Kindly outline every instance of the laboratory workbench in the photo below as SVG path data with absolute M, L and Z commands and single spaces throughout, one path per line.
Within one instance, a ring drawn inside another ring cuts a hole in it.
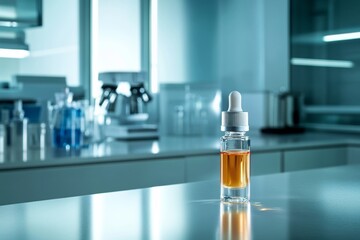
M 9 149 L 5 154 L 0 154 L 0 204 L 17 203 L 92 194 L 191 182 L 215 179 L 219 179 L 219 136 L 214 137 L 162 137 L 156 140 L 138 141 L 113 141 L 94 144 L 82 149 L 69 151 L 58 149 L 30 150 L 26 152 L 14 152 Z M 275 135 L 263 135 L 257 132 L 250 133 L 251 143 L 251 172 L 252 176 L 309 169 L 360 163 L 360 139 L 357 135 L 308 132 L 304 134 L 279 136 Z
M 25 203 L 0 206 L 0 239 L 7 239 L 107 239 L 265 239 L 358 239 L 360 234 L 360 173 L 360 165 L 350 165 L 311 170 L 251 177 L 251 204 L 224 204 L 219 201 L 219 181 L 207 181 L 116 192 Z

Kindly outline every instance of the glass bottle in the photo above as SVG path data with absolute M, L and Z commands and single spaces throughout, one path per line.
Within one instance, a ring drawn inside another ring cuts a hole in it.
M 221 200 L 227 202 L 248 202 L 250 199 L 250 141 L 249 137 L 244 134 L 249 130 L 248 121 L 248 113 L 242 111 L 241 104 L 241 97 L 240 93 L 235 91 L 230 93 L 229 98 L 229 107 L 228 111 L 222 112 L 222 123 L 221 130 L 225 131 L 225 135 L 220 139 L 221 143 L 220 163 L 221 189 Z
M 13 117 L 10 123 L 11 136 L 10 141 L 11 139 L 11 144 L 13 149 L 22 151 L 27 151 L 27 133 L 28 119 L 24 117 L 24 113 L 22 101 L 21 100 L 17 100 L 14 104 Z
M 53 128 L 53 146 L 59 148 L 63 148 L 67 149 L 74 148 L 81 148 L 83 141 L 83 126 L 84 114 L 83 110 L 72 101 L 74 95 L 67 89 L 62 93 L 56 93 L 56 105 L 53 110 L 54 112 L 51 118 L 53 123 L 51 124 Z

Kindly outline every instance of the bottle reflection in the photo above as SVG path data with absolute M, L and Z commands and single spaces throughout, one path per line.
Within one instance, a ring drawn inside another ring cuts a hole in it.
M 253 239 L 251 237 L 251 208 L 250 203 L 237 204 L 221 203 L 220 208 L 220 240 L 230 240 L 234 239 L 247 240 Z

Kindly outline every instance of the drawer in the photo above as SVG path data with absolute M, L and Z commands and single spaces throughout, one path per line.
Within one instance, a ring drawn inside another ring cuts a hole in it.
M 186 181 L 189 182 L 207 180 L 212 180 L 216 179 L 219 180 L 220 178 L 220 154 L 213 154 L 215 155 L 194 156 L 190 157 L 186 157 Z
M 340 147 L 338 148 L 328 148 L 314 149 L 298 150 L 284 151 L 284 171 L 292 171 L 309 169 L 341 165 L 347 164 L 347 156 L 345 147 Z
M 99 164 L 43 168 L 37 168 L 21 170 L 5 171 L 0 172 L 0 187 L 1 191 L 0 204 L 23 202 L 76 196 L 139 188 L 143 188 L 162 185 L 182 183 L 186 180 L 184 174 L 185 170 L 183 158 L 171 158 L 173 159 L 155 160 L 150 160 L 127 162 L 105 163 Z
M 280 173 L 281 171 L 281 152 L 268 152 L 266 153 L 251 153 L 251 174 L 252 176 L 269 174 L 276 173 Z

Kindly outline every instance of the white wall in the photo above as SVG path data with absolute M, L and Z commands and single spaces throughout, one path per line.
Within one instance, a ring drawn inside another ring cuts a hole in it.
M 179 0 L 158 0 L 158 54 L 158 77 L 159 83 L 184 83 L 187 75 L 187 67 L 186 62 L 188 58 L 188 54 L 186 50 L 186 10 L 185 1 Z
M 218 21 L 218 8 L 221 1 L 217 0 L 182 0 L 186 2 L 186 22 L 187 26 L 186 33 L 186 41 L 188 55 L 188 59 L 186 59 L 187 69 L 187 81 L 193 83 L 201 83 L 210 84 L 219 82 L 217 77 L 218 69 L 218 28 L 219 30 Z
M 261 12 L 258 6 L 258 0 L 245 1 L 231 0 L 225 0 L 220 3 L 219 12 L 220 31 L 219 38 L 220 47 L 219 50 L 219 65 L 220 69 L 219 76 L 224 93 L 228 93 L 235 88 L 242 92 L 259 90 L 263 90 L 263 81 L 261 73 L 263 67 L 261 64 L 261 48 L 260 43 L 261 31 Z
M 158 35 L 159 55 L 159 83 L 168 83 L 208 82 L 221 84 L 223 92 L 229 92 L 235 88 L 243 92 L 277 91 L 281 88 L 288 89 L 288 0 L 214 0 L 210 1 L 196 0 L 159 0 L 159 31 Z
M 217 18 L 217 14 L 218 0 L 158 0 L 158 8 L 158 59 L 159 83 L 213 83 L 218 81 L 217 76 L 217 55 L 218 51 L 217 38 L 217 31 L 218 27 Z
M 280 88 L 285 90 L 289 89 L 290 82 L 289 69 L 289 20 L 289 0 L 261 0 L 263 5 L 263 25 L 264 37 L 263 41 L 264 47 L 264 76 L 265 90 L 272 91 L 278 92 Z
M 289 88 L 289 38 L 288 0 L 246 0 L 242 1 L 234 0 L 225 0 L 220 1 L 219 12 L 219 21 L 220 25 L 219 30 L 219 77 L 221 85 L 222 95 L 222 109 L 226 109 L 228 100 L 227 99 L 229 93 L 234 90 L 246 93 L 253 102 L 245 104 L 253 107 L 247 111 L 255 111 L 257 117 L 262 116 L 262 119 L 257 119 L 256 127 L 261 127 L 266 121 L 266 105 L 263 101 L 265 95 L 265 91 L 277 92 L 281 89 L 286 90 Z M 253 110 L 254 105 L 259 107 Z
M 228 92 L 234 88 L 244 92 L 263 91 L 265 90 L 278 91 L 280 87 L 288 88 L 288 0 L 248 0 L 244 1 L 232 0 L 225 0 L 221 2 L 219 10 L 220 22 L 220 72 L 219 76 L 225 92 Z
M 19 61 L 20 60 L 16 59 L 0 58 L 0 82 L 10 82 L 14 73 L 18 72 L 19 66 Z
M 30 56 L 19 61 L 19 74 L 61 76 L 66 76 L 68 85 L 75 86 L 80 85 L 79 72 L 79 1 L 69 0 L 56 1 L 52 0 L 43 0 L 43 26 L 26 30 L 26 41 L 29 45 L 30 49 Z
M 141 15 L 140 0 L 98 0 L 98 30 L 97 43 L 98 58 L 92 60 L 97 62 L 97 67 L 99 72 L 110 71 L 141 71 Z

